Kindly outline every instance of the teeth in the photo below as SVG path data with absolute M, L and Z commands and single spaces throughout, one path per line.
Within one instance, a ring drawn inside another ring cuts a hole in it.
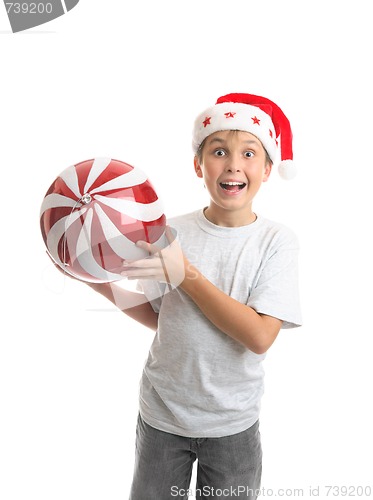
M 244 185 L 244 183 L 242 182 L 222 182 L 222 184 L 227 185 L 233 186 L 238 185 Z

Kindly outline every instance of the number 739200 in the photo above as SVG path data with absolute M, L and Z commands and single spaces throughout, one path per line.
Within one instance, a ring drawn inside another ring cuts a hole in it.
M 20 3 L 5 3 L 7 10 L 8 14 L 12 12 L 15 14 L 42 14 L 46 13 L 51 14 L 53 10 L 53 7 L 51 3 L 36 2 L 26 3 L 27 2 Z

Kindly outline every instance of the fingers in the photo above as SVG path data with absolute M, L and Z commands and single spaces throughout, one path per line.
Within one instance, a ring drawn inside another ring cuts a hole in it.
M 157 253 L 161 251 L 161 248 L 160 248 L 155 245 L 142 240 L 138 240 L 140 241 L 136 242 L 136 246 L 145 250 L 152 254 L 153 254 Z M 171 244 L 176 238 L 176 237 L 172 230 L 170 226 L 166 226 L 165 231 L 165 235 L 169 244 Z
M 122 267 L 123 266 L 123 271 L 127 271 L 131 269 L 142 268 L 150 269 L 151 268 L 155 268 L 160 266 L 159 258 L 155 256 L 139 260 L 131 261 L 123 261 Z
M 124 279 L 130 280 L 148 280 L 159 281 L 160 279 L 161 278 L 157 275 L 155 275 L 149 274 L 151 275 L 145 274 L 144 274 L 141 272 L 136 272 L 138 273 L 133 272 L 133 274 L 121 273 Z
M 136 242 L 136 246 L 144 250 L 149 252 L 150 254 L 154 254 L 160 251 L 160 250 L 156 245 L 149 243 L 145 241 L 139 240 L 141 241 Z
M 124 278 L 131 279 L 153 279 L 155 280 L 164 279 L 164 274 L 162 268 L 150 267 L 131 267 L 133 266 L 127 268 L 120 273 Z
M 155 245 L 142 240 L 140 240 L 136 242 L 136 246 L 137 246 L 142 249 L 148 251 L 149 253 L 155 255 L 153 254 L 159 253 L 162 249 Z M 164 233 L 169 244 L 176 240 L 176 236 L 169 225 L 165 227 L 165 231 Z
M 123 277 L 130 279 L 154 279 L 160 281 L 165 281 L 168 283 L 175 281 L 174 276 L 178 274 L 179 266 L 184 270 L 182 259 L 182 253 L 176 242 L 176 236 L 170 227 L 166 225 L 165 232 L 165 238 L 168 244 L 162 249 L 155 245 L 142 240 L 137 242 L 136 246 L 148 252 L 149 256 L 140 260 L 127 261 L 123 261 L 120 273 Z M 177 284 L 181 281 L 177 279 Z

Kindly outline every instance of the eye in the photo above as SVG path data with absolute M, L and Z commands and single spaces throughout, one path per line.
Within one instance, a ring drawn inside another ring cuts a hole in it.
M 225 152 L 223 149 L 219 149 L 215 150 L 214 155 L 220 157 L 225 156 L 226 153 Z
M 254 153 L 251 151 L 246 151 L 244 154 L 245 157 L 250 158 L 254 156 Z

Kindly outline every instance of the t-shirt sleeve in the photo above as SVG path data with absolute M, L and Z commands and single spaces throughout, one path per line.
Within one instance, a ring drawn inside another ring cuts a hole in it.
M 264 262 L 255 284 L 252 289 L 248 300 L 247 305 L 253 308 L 258 313 L 268 315 L 279 319 L 283 321 L 282 328 L 292 328 L 301 326 L 302 322 L 299 293 L 298 272 L 298 264 L 299 246 L 297 238 L 293 233 L 289 232 L 282 237 L 280 242 L 276 244 L 275 248 Z

